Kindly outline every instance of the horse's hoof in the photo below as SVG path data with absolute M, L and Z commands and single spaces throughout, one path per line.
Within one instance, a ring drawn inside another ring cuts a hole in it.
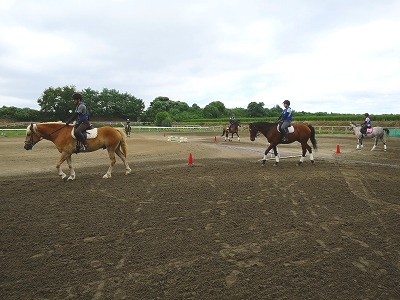
M 311 162 L 313 165 L 315 161 L 313 160 L 311 160 Z
M 297 165 L 297 166 L 301 166 L 302 164 L 302 162 L 298 162 Z
M 67 180 L 68 181 L 73 181 L 75 178 L 76 177 L 70 176 L 69 176 Z
M 131 173 L 131 169 L 127 169 L 129 170 L 126 170 L 125 175 L 127 175 Z

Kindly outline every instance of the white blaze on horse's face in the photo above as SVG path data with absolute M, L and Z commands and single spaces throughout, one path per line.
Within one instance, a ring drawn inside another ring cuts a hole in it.
M 254 141 L 256 136 L 257 132 L 252 124 L 250 124 L 249 128 L 250 136 L 250 140 L 253 141 Z

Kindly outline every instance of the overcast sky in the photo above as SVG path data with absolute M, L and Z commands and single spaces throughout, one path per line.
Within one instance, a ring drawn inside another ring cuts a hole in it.
M 47 0 L 17 1 L 1 0 L 0 11 L 0 105 L 40 109 L 36 101 L 46 88 L 73 85 L 78 89 L 91 88 L 98 91 L 106 88 L 128 93 L 144 101 L 147 107 L 154 98 L 162 96 L 203 107 L 213 101 L 222 101 L 227 108 L 241 107 L 246 108 L 249 102 L 264 102 L 267 109 L 290 99 L 295 111 L 373 114 L 400 113 L 400 0 L 207 0 L 106 0 L 63 1 Z

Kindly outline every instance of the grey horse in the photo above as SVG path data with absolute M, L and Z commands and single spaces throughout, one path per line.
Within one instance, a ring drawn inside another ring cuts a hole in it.
M 374 138 L 375 140 L 374 144 L 371 150 L 372 152 L 376 147 L 379 139 L 381 140 L 384 146 L 384 152 L 385 150 L 386 152 L 387 148 L 385 137 L 385 133 L 387 136 L 389 133 L 389 129 L 387 128 L 378 127 L 374 127 L 372 128 L 372 132 L 367 134 L 366 137 L 370 138 Z M 361 125 L 350 122 L 350 125 L 349 130 L 352 130 L 357 138 L 357 150 L 361 150 L 363 147 L 363 138 L 365 137 L 360 131 L 362 127 Z

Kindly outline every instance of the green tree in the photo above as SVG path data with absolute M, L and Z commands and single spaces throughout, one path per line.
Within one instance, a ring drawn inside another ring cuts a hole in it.
M 257 103 L 255 102 L 250 102 L 247 107 L 247 112 L 249 117 L 262 117 L 266 116 L 266 112 L 264 108 L 264 103 L 262 102 Z
M 172 126 L 172 121 L 171 117 L 169 113 L 165 111 L 162 111 L 158 112 L 155 118 L 155 125 L 158 126 L 168 126 L 168 127 Z M 165 125 L 165 124 L 169 124 L 170 125 Z
M 44 91 L 40 98 L 37 101 L 40 107 L 40 112 L 44 115 L 49 119 L 62 120 L 66 120 L 70 114 L 69 112 L 72 108 L 73 103 L 71 100 L 72 95 L 76 90 L 74 86 L 65 86 L 56 88 L 50 87 Z
M 218 101 L 213 101 L 204 107 L 203 111 L 204 117 L 209 118 L 219 118 L 223 116 L 226 116 L 226 110 L 225 106 L 222 102 Z

